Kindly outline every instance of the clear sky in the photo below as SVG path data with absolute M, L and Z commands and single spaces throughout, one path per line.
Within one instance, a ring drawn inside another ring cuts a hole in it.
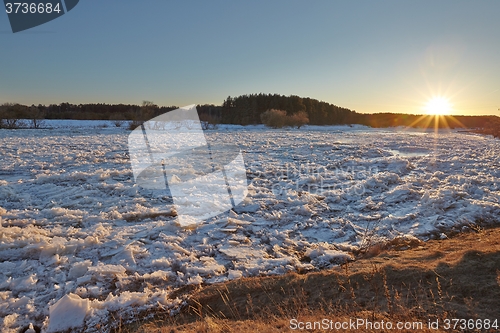
M 12 34 L 6 13 L 0 13 L 0 103 L 15 102 L 24 104 L 79 103 L 124 103 L 139 104 L 145 99 L 160 105 L 221 104 L 226 97 L 254 93 L 274 93 L 314 98 L 362 112 L 381 112 L 424 113 L 424 106 L 433 96 L 444 96 L 452 105 L 454 114 L 500 114 L 500 0 L 484 1 L 384 1 L 293 1 L 289 0 L 251 1 L 82 0 L 73 10 L 58 19 L 24 32 Z

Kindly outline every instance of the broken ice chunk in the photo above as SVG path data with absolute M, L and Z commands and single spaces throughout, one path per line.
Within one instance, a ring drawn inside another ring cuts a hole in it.
M 80 327 L 84 324 L 84 319 L 90 308 L 90 304 L 89 300 L 80 298 L 78 295 L 70 293 L 71 294 L 66 295 L 49 308 L 49 323 L 47 331 L 48 333 L 52 332 L 65 331 L 76 327 Z
M 88 268 L 92 266 L 92 264 L 90 260 L 84 260 L 86 261 L 74 263 L 70 269 L 68 278 L 73 279 L 81 277 L 85 275 L 88 269 Z
M 119 275 L 125 273 L 126 269 L 121 265 L 101 265 L 97 266 L 89 267 L 88 271 L 102 274 L 113 275 Z

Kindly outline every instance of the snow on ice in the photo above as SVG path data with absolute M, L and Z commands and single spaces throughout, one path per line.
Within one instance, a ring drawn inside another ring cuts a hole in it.
M 234 210 L 210 219 L 197 227 L 182 227 L 177 223 L 171 199 L 165 191 L 144 189 L 134 183 L 127 147 L 128 130 L 91 122 L 48 121 L 49 130 L 0 130 L 0 331 L 17 333 L 21 327 L 38 327 L 47 332 L 65 331 L 96 332 L 111 328 L 107 320 L 112 316 L 125 321 L 141 311 L 160 306 L 174 313 L 183 305 L 184 296 L 172 297 L 174 291 L 183 285 L 221 282 L 247 276 L 272 275 L 328 268 L 353 259 L 353 253 L 371 244 L 398 239 L 426 239 L 443 237 L 450 229 L 459 231 L 478 220 L 492 220 L 500 214 L 500 148 L 497 140 L 472 134 L 453 132 L 432 133 L 398 129 L 379 130 L 362 127 L 305 127 L 299 130 L 270 130 L 260 127 L 221 126 L 219 130 L 206 133 L 208 139 L 224 144 L 237 145 L 244 153 L 248 183 L 248 195 Z

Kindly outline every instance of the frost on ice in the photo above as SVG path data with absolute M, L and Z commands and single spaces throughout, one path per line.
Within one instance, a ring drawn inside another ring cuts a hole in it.
M 16 332 L 32 324 L 46 331 L 64 330 L 73 325 L 72 332 L 93 332 L 110 330 L 110 314 L 125 321 L 141 311 L 160 306 L 174 314 L 186 299 L 176 291 L 182 286 L 221 282 L 242 277 L 302 272 L 330 267 L 353 259 L 352 253 L 379 242 L 407 243 L 442 237 L 449 231 L 466 229 L 478 220 L 491 221 L 500 214 L 500 148 L 496 139 L 456 132 L 430 133 L 392 129 L 377 130 L 360 127 L 306 127 L 299 130 L 268 130 L 262 127 L 227 126 L 204 134 L 213 147 L 237 146 L 245 159 L 245 169 L 230 169 L 249 178 L 249 185 L 236 182 L 229 185 L 246 189 L 240 203 L 227 213 L 214 216 L 196 227 L 182 227 L 176 221 L 174 202 L 164 188 L 138 186 L 135 181 L 127 146 L 129 130 L 111 128 L 77 127 L 57 128 L 65 122 L 55 122 L 52 130 L 0 131 L 0 332 Z M 197 168 L 186 168 L 173 173 L 168 180 L 174 184 L 198 177 Z M 224 205 L 213 195 L 206 205 L 215 211 Z M 230 154 L 221 164 L 228 165 L 237 157 Z M 227 169 L 225 177 L 233 177 Z

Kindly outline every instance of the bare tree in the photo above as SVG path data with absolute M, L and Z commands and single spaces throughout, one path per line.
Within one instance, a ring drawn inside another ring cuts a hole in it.
M 201 114 L 199 117 L 202 129 L 205 130 L 214 130 L 218 128 L 218 126 L 217 122 L 215 118 L 208 114 Z
M 287 119 L 286 111 L 274 109 L 271 109 L 266 111 L 260 115 L 261 121 L 267 126 L 274 128 L 280 128 L 284 127 L 287 123 Z
M 289 116 L 287 115 L 286 111 L 273 109 L 271 109 L 261 114 L 261 121 L 267 126 L 274 128 L 281 128 L 287 126 L 300 128 L 302 126 L 309 123 L 309 119 L 307 113 L 303 111 L 297 112 Z
M 46 115 L 46 113 L 38 108 L 34 106 L 30 106 L 29 112 L 31 123 L 31 128 L 38 129 L 45 125 L 45 123 L 44 119 Z
M 0 108 L 0 127 L 8 129 L 15 129 L 19 128 L 26 127 L 26 123 L 23 119 L 26 115 L 26 107 L 19 104 L 5 103 Z
M 143 101 L 140 109 L 135 114 L 132 121 L 129 124 L 129 129 L 133 130 L 134 129 L 142 125 L 146 122 L 154 117 L 155 109 L 159 107 L 150 101 Z M 161 126 L 160 122 L 153 121 L 147 123 L 148 129 L 160 129 Z
M 309 123 L 309 119 L 307 113 L 303 111 L 301 111 L 287 117 L 288 123 L 289 126 L 293 127 L 297 127 L 298 129 L 302 126 Z
M 109 120 L 111 120 L 115 126 L 116 127 L 121 127 L 123 124 L 125 120 L 125 118 L 122 114 L 118 113 L 114 113 L 110 115 Z
M 154 112 L 157 107 L 152 101 L 143 101 L 140 112 L 141 113 L 141 117 L 142 123 L 147 122 L 147 127 L 148 129 L 157 130 L 161 129 L 162 125 L 161 122 L 157 121 L 147 121 L 154 117 Z

